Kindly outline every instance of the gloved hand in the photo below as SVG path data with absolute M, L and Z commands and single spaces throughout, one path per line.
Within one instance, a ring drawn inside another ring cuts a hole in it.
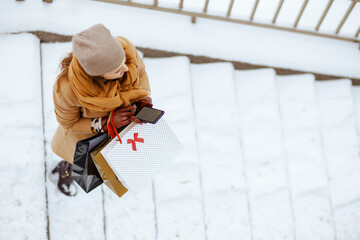
M 120 107 L 116 109 L 113 113 L 113 120 L 116 127 L 117 128 L 119 128 L 128 124 L 135 118 L 135 111 L 136 107 L 132 105 L 130 105 L 126 107 Z M 108 131 L 105 122 L 106 122 L 106 118 L 102 118 L 102 126 L 104 126 L 103 131 Z
M 113 115 L 114 125 L 115 123 L 116 128 L 119 128 L 130 123 L 133 119 L 135 115 L 136 106 L 131 105 L 130 106 L 117 108 L 114 112 Z
M 144 106 L 151 107 L 153 106 L 152 101 L 153 100 L 149 97 L 146 97 L 142 99 L 136 102 L 135 101 L 136 108 L 137 106 L 136 112 L 139 112 Z

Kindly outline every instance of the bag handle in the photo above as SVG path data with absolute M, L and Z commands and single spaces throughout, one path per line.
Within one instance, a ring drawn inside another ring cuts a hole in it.
M 114 112 L 110 112 L 107 122 L 107 130 L 108 132 L 112 139 L 113 137 L 114 139 L 114 135 L 112 127 L 110 123 L 111 123 L 112 113 Z
M 115 110 L 115 109 L 110 112 L 109 118 L 107 122 L 107 129 L 112 139 L 116 136 L 121 144 L 122 144 L 122 141 L 119 135 L 118 134 L 116 127 L 113 120 L 113 113 Z

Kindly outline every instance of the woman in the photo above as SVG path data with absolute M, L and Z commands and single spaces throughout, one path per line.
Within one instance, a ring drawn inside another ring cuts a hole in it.
M 69 191 L 64 189 L 64 184 L 68 189 L 72 181 L 71 174 L 71 165 L 73 161 L 76 143 L 97 133 L 107 131 L 105 122 L 111 111 L 115 109 L 113 119 L 117 128 L 128 124 L 132 121 L 138 123 L 142 122 L 134 116 L 136 109 L 140 109 L 144 106 L 152 107 L 152 101 L 150 97 L 150 88 L 145 67 L 134 45 L 124 37 L 113 37 L 108 29 L 103 24 L 98 24 L 75 35 L 72 40 L 73 53 L 61 61 L 61 72 L 58 76 L 53 89 L 54 109 L 59 125 L 51 143 L 52 150 L 63 159 L 52 172 L 59 172 L 58 188 L 66 195 L 70 195 Z

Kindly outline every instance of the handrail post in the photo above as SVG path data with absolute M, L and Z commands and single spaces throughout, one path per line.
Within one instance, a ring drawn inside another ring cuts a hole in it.
M 360 27 L 359 27 L 355 35 L 355 38 L 359 37 L 360 33 Z
M 315 29 L 317 31 L 318 31 L 322 23 L 328 12 L 330 8 L 333 3 L 334 0 L 329 0 L 329 1 L 319 21 Z
M 183 4 L 184 0 L 180 0 L 179 7 L 179 9 L 183 9 Z
M 158 0 L 154 0 L 154 4 L 153 4 L 155 7 L 158 6 Z
M 275 24 L 280 11 L 284 2 L 284 0 L 280 0 L 279 4 L 276 11 L 272 21 L 273 24 Z
M 297 28 L 297 26 L 300 20 L 307 5 L 309 1 L 310 0 L 304 0 L 302 7 L 300 11 L 294 24 L 294 28 Z
M 227 13 L 227 17 L 230 17 L 234 2 L 234 0 L 231 0 L 230 3 Z
M 336 34 L 338 34 L 340 31 L 343 25 L 347 19 L 349 15 L 353 9 L 356 3 L 354 0 L 349 7 L 347 11 L 341 21 L 339 25 L 336 30 Z
M 253 21 L 254 17 L 256 11 L 260 0 L 256 0 L 254 6 L 250 17 L 250 21 Z
M 207 13 L 209 2 L 209 0 L 206 0 L 205 3 L 203 11 L 205 13 Z
M 196 17 L 195 16 L 191 16 L 191 21 L 194 25 L 196 22 Z

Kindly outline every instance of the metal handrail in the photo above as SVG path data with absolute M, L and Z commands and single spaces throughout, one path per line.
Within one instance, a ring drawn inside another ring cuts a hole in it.
M 233 18 L 230 17 L 235 0 L 231 0 L 226 15 L 224 16 L 212 15 L 207 13 L 210 0 L 206 0 L 202 12 L 194 12 L 182 10 L 183 8 L 184 0 L 179 0 L 179 8 L 174 8 L 162 7 L 158 5 L 158 0 L 154 0 L 153 5 L 147 4 L 136 3 L 129 0 L 93 0 L 96 1 L 105 2 L 141 8 L 161 11 L 191 16 L 191 23 L 196 23 L 196 18 L 204 18 L 216 20 L 243 24 L 255 26 L 299 33 L 324 37 L 360 43 L 360 39 L 358 39 L 360 32 L 360 27 L 354 35 L 354 37 L 350 37 L 340 36 L 339 33 L 341 29 L 357 2 L 360 2 L 360 0 L 351 0 L 351 3 L 347 11 L 341 20 L 334 34 L 324 33 L 319 32 L 320 27 L 329 10 L 335 0 L 329 0 L 314 30 L 304 30 L 298 28 L 298 24 L 304 12 L 309 0 L 304 0 L 304 1 L 292 28 L 290 27 L 276 25 L 276 21 L 285 0 L 280 0 L 271 23 L 267 24 L 254 21 L 254 17 L 260 0 L 255 0 L 255 2 L 250 15 L 249 20 L 245 20 Z

